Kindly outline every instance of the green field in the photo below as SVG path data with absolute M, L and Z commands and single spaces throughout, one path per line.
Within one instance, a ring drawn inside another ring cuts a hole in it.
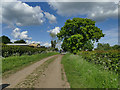
M 29 56 L 30 55 L 16 56 L 10 57 L 2 59 L 2 71 L 3 75 L 6 74 L 17 71 L 18 70 L 33 63 L 49 56 L 51 56 L 59 53 L 53 52 L 49 52 L 51 53 L 46 53 L 33 55 Z
M 96 64 L 88 62 L 81 57 L 80 55 L 66 54 L 67 55 L 63 56 L 62 61 L 62 65 L 63 63 L 64 67 L 68 81 L 70 84 L 71 88 L 118 88 L 118 75 L 115 73 L 111 71 L 106 70 L 102 69 L 105 68 L 101 65 Z

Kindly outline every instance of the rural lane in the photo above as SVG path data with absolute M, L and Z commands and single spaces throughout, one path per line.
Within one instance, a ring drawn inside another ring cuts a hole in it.
M 62 68 L 61 61 L 63 55 L 59 55 L 53 62 L 49 64 L 47 69 L 45 70 L 42 76 L 38 78 L 38 82 L 36 83 L 35 88 L 70 88 L 69 83 L 67 81 L 66 76 L 64 70 L 62 73 L 63 66 Z M 61 79 L 64 78 L 64 80 Z
M 38 67 L 44 63 L 46 61 L 56 56 L 57 56 L 59 55 L 54 55 L 49 57 L 48 57 L 37 62 L 27 67 L 26 67 L 23 69 L 19 71 L 14 74 L 13 74 L 7 78 L 3 79 L 2 82 L 4 84 L 9 84 L 11 85 L 7 87 L 10 88 L 14 88 L 18 83 L 22 81 L 30 74 Z
M 6 88 L 15 88 L 17 84 L 18 85 L 20 82 L 24 82 L 24 81 L 27 77 L 29 75 L 34 72 L 35 69 L 36 71 L 36 67 L 37 68 L 45 62 L 50 59 L 54 57 L 57 57 L 54 61 L 50 63 L 43 73 L 38 78 L 36 83 L 35 81 L 35 85 L 34 88 L 70 88 L 70 86 L 68 82 L 67 81 L 63 66 L 61 64 L 61 60 L 63 55 L 55 55 L 48 57 L 37 62 L 19 71 L 5 79 L 3 79 L 3 84 L 9 84 L 11 85 Z M 64 80 L 61 79 L 64 78 Z

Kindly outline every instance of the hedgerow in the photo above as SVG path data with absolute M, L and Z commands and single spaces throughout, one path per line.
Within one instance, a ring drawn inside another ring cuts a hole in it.
M 41 53 L 47 49 L 45 48 L 35 48 L 27 46 L 11 46 L 3 44 L 2 45 L 2 57 L 16 56 L 20 56 L 25 54 L 26 55 L 31 55 L 39 53 Z
M 110 50 L 108 51 L 82 51 L 77 54 L 80 55 L 87 61 L 90 62 L 97 64 L 103 65 L 104 67 L 104 69 L 115 71 L 117 74 L 120 70 L 119 66 L 120 68 L 120 52 L 117 50 Z

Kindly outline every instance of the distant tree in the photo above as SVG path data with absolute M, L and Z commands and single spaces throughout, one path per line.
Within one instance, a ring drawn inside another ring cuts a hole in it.
M 58 41 L 54 40 L 54 49 L 56 46 L 57 42 Z
M 103 34 L 101 29 L 97 27 L 96 28 L 95 21 L 91 20 L 92 19 L 82 18 L 73 18 L 72 20 L 68 19 L 65 23 L 65 25 L 61 28 L 60 33 L 57 34 L 58 39 L 63 41 L 62 48 L 64 50 L 71 51 L 69 52 L 75 53 L 83 48 L 84 46 L 89 40 L 95 42 L 95 41 L 98 42 L 98 40 L 102 37 L 104 37 L 104 34 Z M 65 45 L 67 46 L 64 46 Z
M 5 43 L 3 44 L 11 43 L 9 38 L 8 37 L 3 35 L 3 36 L 0 37 L 0 42 Z
M 102 43 L 98 43 L 97 46 L 97 50 L 104 50 Z
M 54 48 L 55 48 L 57 43 L 56 40 L 51 40 L 51 47 Z
M 22 39 L 20 40 L 13 42 L 15 43 L 27 43 Z
M 112 49 L 116 50 L 120 50 L 120 45 L 116 45 L 112 46 Z
M 107 44 L 103 44 L 104 51 L 105 50 L 110 50 L 111 48 L 109 43 L 105 43 Z
M 109 44 L 110 43 L 103 44 L 105 43 L 101 44 L 103 43 L 98 43 L 97 46 L 97 50 L 110 50 L 111 48 Z
M 54 47 L 53 40 L 51 40 L 51 47 Z

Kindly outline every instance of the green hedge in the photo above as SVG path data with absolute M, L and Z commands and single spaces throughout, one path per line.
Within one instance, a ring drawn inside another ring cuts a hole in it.
M 82 56 L 86 61 L 95 63 L 96 64 L 100 64 L 104 66 L 104 69 L 110 70 L 114 71 L 118 73 L 120 70 L 119 65 L 120 67 L 120 54 L 118 50 L 111 50 L 107 51 L 84 51 L 77 53 Z
M 27 46 L 11 46 L 3 44 L 2 47 L 2 57 L 16 56 L 27 55 L 31 55 L 35 54 L 40 53 L 46 50 L 46 48 L 35 48 Z

